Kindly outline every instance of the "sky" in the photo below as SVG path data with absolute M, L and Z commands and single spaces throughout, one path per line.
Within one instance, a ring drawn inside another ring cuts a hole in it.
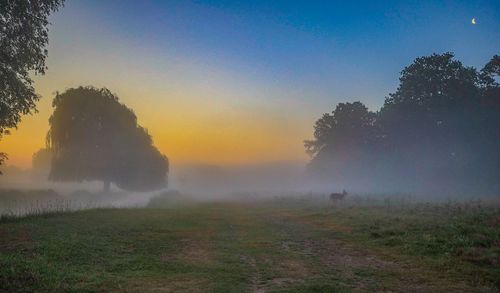
M 39 112 L 31 116 L 25 116 L 17 129 L 0 141 L 0 150 L 10 155 L 7 164 L 29 169 L 33 153 L 44 146 L 54 93 L 82 85 L 107 87 L 135 112 L 141 125 L 147 128 L 161 152 L 168 156 L 173 166 L 196 164 L 223 165 L 265 164 L 275 162 L 306 163 L 310 158 L 304 153 L 303 140 L 312 138 L 314 121 L 334 108 L 338 102 L 362 100 L 371 110 L 378 110 L 383 104 L 384 98 L 397 88 L 400 71 L 417 57 L 434 53 L 454 52 L 456 57 L 466 65 L 480 68 L 495 54 L 500 54 L 500 1 L 236 1 L 191 1 L 67 0 L 65 6 L 51 17 L 48 69 L 45 75 L 34 77 L 36 90 L 42 97 L 38 104 Z M 476 26 L 470 22 L 476 17 Z

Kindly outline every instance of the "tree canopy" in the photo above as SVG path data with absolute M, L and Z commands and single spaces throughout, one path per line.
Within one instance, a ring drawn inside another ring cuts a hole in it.
M 314 125 L 314 140 L 305 141 L 306 151 L 313 156 L 309 168 L 312 173 L 319 173 L 330 180 L 366 182 L 388 186 L 404 182 L 401 186 L 415 186 L 420 184 L 422 188 L 432 186 L 448 186 L 450 190 L 465 185 L 488 188 L 499 184 L 500 164 L 500 94 L 498 80 L 500 68 L 500 57 L 495 55 L 481 71 L 465 66 L 450 53 L 432 55 L 418 58 L 401 72 L 400 83 L 396 91 L 387 97 L 383 107 L 377 112 L 371 112 L 360 102 L 338 104 L 332 114 L 324 114 Z
M 0 138 L 8 133 L 8 129 L 16 127 L 20 121 L 22 115 L 30 114 L 36 110 L 36 102 L 40 97 L 33 88 L 33 81 L 30 77 L 30 72 L 37 74 L 44 74 L 46 69 L 45 60 L 47 56 L 48 32 L 48 16 L 62 5 L 65 0 L 39 0 L 35 1 L 25 0 L 1 0 L 0 5 Z M 0 165 L 5 158 L 6 154 L 0 154 Z
M 6 0 L 0 2 L 0 46 L 1 50 L 0 59 L 0 135 L 4 133 L 7 128 L 15 127 L 23 114 L 30 114 L 35 108 L 35 103 L 39 98 L 33 87 L 33 81 L 29 75 L 30 71 L 36 74 L 44 74 L 46 69 L 45 60 L 48 52 L 45 48 L 48 43 L 48 16 L 62 5 L 63 0 L 40 0 L 36 1 L 20 0 Z
M 315 140 L 305 141 L 306 150 L 311 155 L 316 155 L 326 148 L 327 149 L 338 146 L 347 147 L 361 147 L 367 144 L 373 135 L 373 127 L 376 117 L 375 113 L 368 111 L 367 107 L 358 101 L 351 103 L 339 103 L 331 114 L 325 113 L 322 118 L 316 121 L 314 128 L 314 134 Z
M 50 128 L 47 136 L 48 146 L 53 154 L 52 165 L 49 179 L 56 181 L 102 180 L 108 187 L 111 182 L 124 189 L 134 191 L 146 191 L 160 189 L 166 186 L 166 182 L 168 170 L 168 159 L 155 148 L 151 137 L 146 130 L 137 124 L 137 118 L 133 111 L 119 102 L 118 98 L 107 89 L 99 89 L 92 87 L 70 88 L 62 94 L 57 94 L 53 102 L 54 112 L 49 120 Z

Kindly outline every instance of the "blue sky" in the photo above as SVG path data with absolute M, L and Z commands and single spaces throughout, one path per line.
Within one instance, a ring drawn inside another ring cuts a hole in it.
M 500 1 L 192 1 L 82 1 L 73 7 L 74 3 L 68 2 L 71 12 L 93 19 L 106 27 L 106 33 L 114 35 L 124 43 L 153 48 L 158 52 L 164 51 L 166 55 L 179 55 L 208 67 L 222 68 L 230 73 L 278 87 L 298 87 L 311 93 L 310 99 L 362 99 L 373 108 L 379 107 L 387 93 L 394 90 L 400 70 L 418 56 L 451 51 L 466 64 L 480 67 L 494 54 L 500 52 Z M 470 21 L 475 16 L 478 25 L 473 26 Z
M 23 119 L 17 131 L 2 140 L 2 149 L 9 153 L 11 164 L 29 166 L 33 152 L 44 145 L 54 92 L 81 85 L 107 87 L 136 112 L 140 123 L 149 130 L 160 150 L 170 157 L 172 164 L 193 162 L 239 164 L 260 161 L 308 161 L 302 142 L 312 136 L 313 124 L 323 113 L 331 111 L 338 102 L 360 100 L 373 110 L 378 110 L 387 95 L 397 88 L 400 71 L 417 57 L 434 53 L 452 52 L 466 65 L 480 68 L 495 54 L 500 54 L 500 1 L 204 1 L 67 0 L 65 7 L 51 17 L 48 70 L 46 75 L 37 77 L 35 87 L 43 97 L 38 106 L 40 113 Z M 477 19 L 477 25 L 470 24 L 472 17 Z

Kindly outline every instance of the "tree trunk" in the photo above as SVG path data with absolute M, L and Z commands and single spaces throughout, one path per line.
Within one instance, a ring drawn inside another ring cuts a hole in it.
M 110 191 L 110 181 L 108 180 L 104 180 L 103 183 L 103 192 L 105 193 L 109 193 Z

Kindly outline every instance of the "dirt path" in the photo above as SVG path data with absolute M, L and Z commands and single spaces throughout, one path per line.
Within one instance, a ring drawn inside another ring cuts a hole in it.
M 97 210 L 1 224 L 0 230 L 0 277 L 5 276 L 4 281 L 9 291 L 44 292 L 76 291 L 95 292 L 271 292 L 282 291 L 291 292 L 487 292 L 492 290 L 472 286 L 445 271 L 440 271 L 401 255 L 389 255 L 367 247 L 356 241 L 348 241 L 339 237 L 339 232 L 348 233 L 349 229 L 326 219 L 313 223 L 299 215 L 299 211 L 266 204 L 238 203 L 225 203 L 198 204 L 173 210 L 159 209 Z M 23 276 L 35 280 L 28 284 Z M 19 281 L 13 282 L 15 276 Z
M 245 256 L 241 258 L 253 271 L 251 279 L 251 292 L 264 292 L 286 288 L 304 287 L 308 288 L 309 284 L 321 284 L 342 290 L 366 291 L 423 292 L 451 291 L 456 292 L 491 292 L 491 288 L 471 286 L 459 279 L 455 279 L 445 272 L 435 271 L 427 267 L 412 263 L 406 259 L 397 259 L 391 256 L 381 255 L 377 252 L 364 249 L 336 238 L 334 225 L 330 225 L 326 232 L 324 228 L 317 227 L 280 213 L 256 212 L 246 211 L 248 218 L 246 223 L 252 223 L 252 227 L 240 227 L 243 234 L 247 231 L 266 230 L 270 238 L 269 243 L 269 249 L 251 257 Z M 273 267 L 262 268 L 261 261 L 273 263 Z M 279 259 L 273 262 L 273 258 L 269 256 L 269 252 L 280 255 Z M 269 269 L 276 275 L 269 279 Z M 267 275 L 262 273 L 267 270 Z

